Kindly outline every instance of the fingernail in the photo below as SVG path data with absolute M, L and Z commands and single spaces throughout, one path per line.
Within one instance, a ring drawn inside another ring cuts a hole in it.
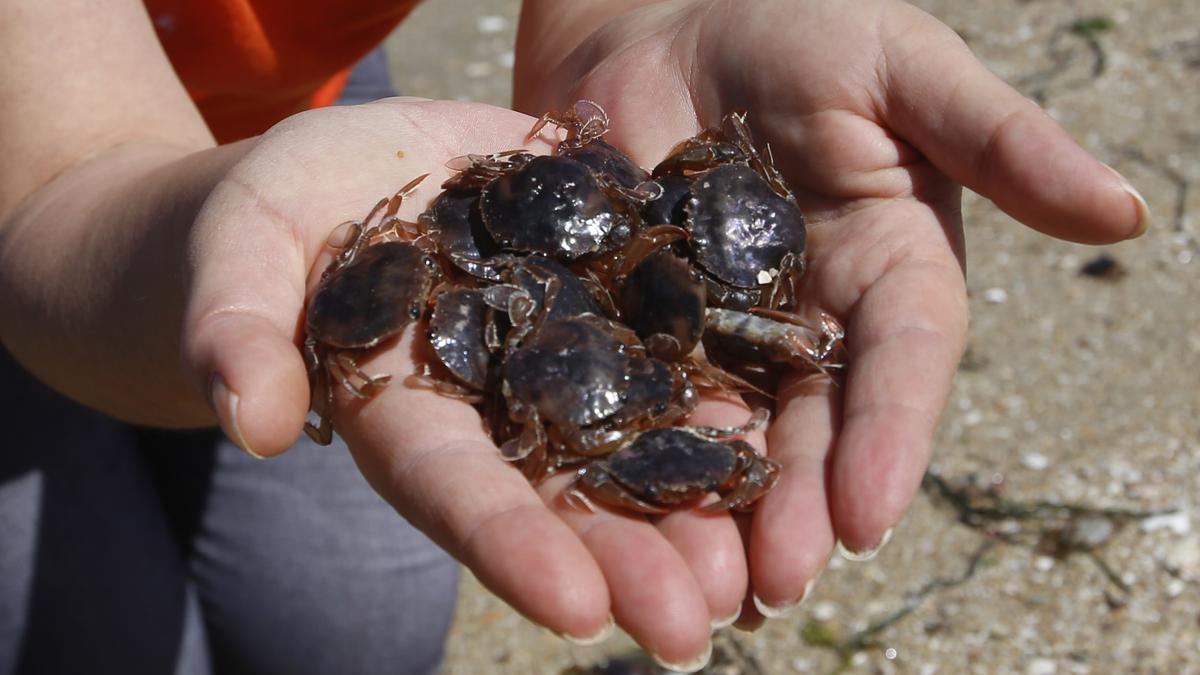
M 578 646 L 588 646 L 600 643 L 608 639 L 613 633 L 615 629 L 615 622 L 612 615 L 610 614 L 605 624 L 596 632 L 590 636 L 579 637 L 566 634 L 561 634 L 562 638 Z
M 714 648 L 710 639 L 703 651 L 696 658 L 680 663 L 671 663 L 652 653 L 649 654 L 658 665 L 667 670 L 680 673 L 691 673 L 696 672 L 704 668 L 709 662 Z
M 728 616 L 721 618 L 715 618 L 710 621 L 710 628 L 714 631 L 725 628 L 735 623 L 740 616 L 741 612 L 741 607 L 739 606 Z
M 841 540 L 838 540 L 837 545 L 838 550 L 842 557 L 853 562 L 861 562 L 868 561 L 874 558 L 883 547 L 890 541 L 894 528 L 889 528 L 883 535 L 879 542 L 874 546 L 858 551 L 853 551 L 847 548 Z
M 752 595 L 752 599 L 756 608 L 763 617 L 770 619 L 784 618 L 788 616 L 795 610 L 802 605 L 805 599 L 809 596 L 819 577 L 819 575 L 807 581 L 800 597 L 792 601 L 779 603 L 769 604 L 761 599 L 756 593 Z
M 1105 165 L 1114 175 L 1120 182 L 1121 186 L 1128 194 L 1134 198 L 1136 206 L 1138 220 L 1134 230 L 1127 239 L 1134 239 L 1143 235 L 1148 229 L 1151 219 L 1151 214 L 1147 203 L 1138 190 L 1121 174 L 1110 166 Z
M 1133 233 L 1127 239 L 1133 239 L 1142 236 L 1147 230 L 1150 224 L 1151 218 L 1151 214 L 1147 203 L 1141 195 L 1128 181 L 1124 181 L 1123 186 L 1126 190 L 1136 201 L 1138 217 L 1138 222 Z
M 237 394 L 230 390 L 223 377 L 219 374 L 214 374 L 210 389 L 211 400 L 222 426 L 235 444 L 251 456 L 257 459 L 264 459 L 266 458 L 254 452 L 245 440 L 238 424 L 238 410 L 239 398 Z

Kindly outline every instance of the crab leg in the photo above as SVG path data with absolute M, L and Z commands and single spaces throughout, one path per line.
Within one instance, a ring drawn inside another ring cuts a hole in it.
M 461 400 L 471 404 L 478 404 L 484 401 L 483 394 L 458 383 L 438 378 L 429 364 L 420 364 L 409 377 L 428 386 L 444 396 Z
M 815 344 L 800 345 L 800 349 L 808 355 L 811 363 L 822 370 L 841 367 L 845 364 L 840 362 L 826 363 L 834 353 L 841 349 L 845 333 L 844 328 L 835 318 L 823 311 L 820 315 L 820 330 L 813 328 L 805 318 L 793 313 L 754 307 L 750 313 L 781 323 L 793 325 L 803 329 L 806 334 L 805 338 Z
M 760 430 L 766 426 L 770 417 L 770 412 L 763 407 L 755 410 L 748 421 L 741 426 L 733 427 L 688 427 L 688 430 L 702 437 L 714 440 L 721 440 L 744 435 L 751 432 Z
M 390 374 L 372 376 L 361 370 L 351 354 L 342 352 L 335 355 L 335 362 L 337 369 L 335 374 L 340 383 L 354 396 L 361 399 L 373 397 L 389 383 L 392 377 Z M 360 386 L 352 381 L 353 376 L 359 378 L 364 383 Z
M 612 277 L 618 283 L 623 279 L 646 258 L 659 250 L 676 242 L 687 239 L 689 235 L 686 229 L 674 225 L 664 224 L 649 227 L 640 231 L 617 260 Z
M 806 265 L 804 257 L 789 251 L 781 260 L 779 272 L 775 278 L 768 293 L 767 307 L 773 310 L 785 305 L 795 308 L 796 304 L 796 284 L 805 271 Z
M 333 389 L 330 385 L 328 370 L 317 363 L 314 372 L 310 408 L 317 416 L 319 421 L 316 426 L 306 419 L 304 427 L 305 432 L 312 440 L 320 445 L 329 445 L 332 440 L 332 424 L 331 413 L 333 406 Z M 306 354 L 311 354 L 311 358 L 316 359 L 315 349 L 311 347 L 306 350 Z
M 648 514 L 669 514 L 669 509 L 647 503 L 637 498 L 617 483 L 604 469 L 593 464 L 579 469 L 575 478 L 564 493 L 564 498 L 570 503 L 578 507 L 582 505 L 587 511 L 596 511 L 589 497 L 593 498 L 605 504 Z
M 573 453 L 587 457 L 597 457 L 609 454 L 626 442 L 631 436 L 635 436 L 639 431 L 635 429 L 596 429 L 592 430 L 579 430 L 569 435 L 564 439 L 556 439 Z

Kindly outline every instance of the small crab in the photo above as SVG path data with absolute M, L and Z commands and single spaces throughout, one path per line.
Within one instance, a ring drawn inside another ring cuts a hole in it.
M 686 236 L 686 232 L 674 226 L 656 226 L 639 232 L 639 238 L 618 265 L 614 275 L 621 320 L 632 328 L 644 343 L 647 353 L 656 358 L 672 363 L 690 378 L 695 386 L 729 392 L 761 391 L 747 380 L 711 363 L 697 347 L 706 327 L 706 302 L 709 284 L 704 274 L 665 246 Z
M 580 468 L 566 492 L 567 500 L 590 510 L 592 500 L 641 513 L 664 514 L 692 503 L 713 491 L 721 495 L 718 501 L 700 508 L 704 511 L 747 510 L 773 487 L 779 475 L 780 464 L 757 454 L 753 447 L 743 441 L 721 441 L 761 427 L 767 416 L 759 413 L 746 426 L 730 429 L 713 429 L 701 427 L 678 427 L 653 429 L 636 434 L 621 448 Z
M 790 303 L 795 282 L 804 272 L 805 228 L 804 219 L 794 199 L 780 196 L 758 172 L 746 165 L 730 164 L 713 169 L 695 178 L 685 208 L 692 252 L 697 264 L 708 273 L 715 301 L 720 305 L 740 309 L 762 304 L 774 309 L 786 301 Z M 765 299 L 761 296 L 764 288 L 768 291 Z
M 484 223 L 494 240 L 507 249 L 519 252 L 537 252 L 568 261 L 620 244 L 628 237 L 628 221 L 589 167 L 581 162 L 563 156 L 541 156 L 533 159 L 519 169 L 500 175 L 484 188 L 480 203 Z
M 487 265 L 483 262 L 500 252 L 500 248 L 485 228 L 479 208 L 480 189 L 448 189 L 441 193 L 418 219 L 418 234 L 429 238 L 439 253 L 449 259 L 454 266 L 475 277 L 498 281 L 499 276 L 494 267 Z
M 441 291 L 435 298 L 426 336 L 438 360 L 455 381 L 437 378 L 427 366 L 418 373 L 421 378 L 430 382 L 442 393 L 473 402 L 480 402 L 483 398 L 480 394 L 488 385 L 492 367 L 493 352 L 498 342 L 492 309 L 485 303 L 483 291 L 475 289 L 454 288 Z
M 757 149 L 747 123 L 748 113 L 744 110 L 736 110 L 723 117 L 720 128 L 712 128 L 704 130 L 695 136 L 680 143 L 669 152 L 668 156 L 655 167 L 652 175 L 657 178 L 669 175 L 691 175 L 706 171 L 716 166 L 734 163 L 748 164 L 767 180 L 780 196 L 787 197 L 793 196 L 779 171 L 775 168 L 770 145 L 765 145 L 762 153 Z
M 420 315 L 434 285 L 442 276 L 442 270 L 433 257 L 415 243 L 390 240 L 403 233 L 406 225 L 397 215 L 404 198 L 411 194 L 429 174 L 424 174 L 412 180 L 393 195 L 378 202 L 363 220 L 341 223 L 328 237 L 327 244 L 340 250 L 322 274 L 320 284 L 306 304 L 304 352 L 312 391 L 309 407 L 320 417 L 318 426 L 306 421 L 305 432 L 318 443 L 327 444 L 332 440 L 332 414 L 334 386 L 339 384 L 357 398 L 370 398 L 390 382 L 390 375 L 370 376 L 357 366 L 358 355 L 400 332 Z
M 557 454 L 558 466 L 563 466 L 581 459 L 609 454 L 623 444 L 634 434 L 649 428 L 672 425 L 686 418 L 695 408 L 699 401 L 698 392 L 685 370 L 677 365 L 642 356 L 633 356 L 627 369 L 628 380 L 621 406 L 616 412 L 590 427 L 571 429 L 565 434 L 559 434 L 557 428 L 550 428 L 550 442 Z
M 798 370 L 813 370 L 825 373 L 843 367 L 845 362 L 844 331 L 838 320 L 823 312 L 816 327 L 797 315 L 784 312 L 757 309 L 750 313 L 710 307 L 706 312 L 704 341 L 707 354 L 719 363 L 763 369 L 772 364 L 784 364 Z
M 598 140 L 609 130 L 610 121 L 606 112 L 600 105 L 592 101 L 580 99 L 566 112 L 547 112 L 534 124 L 527 136 L 528 140 L 536 137 L 547 124 L 552 124 L 568 133 L 565 139 L 560 144 L 560 148 L 578 148 Z
M 398 334 L 410 323 L 420 318 L 433 286 L 443 274 L 435 258 L 411 242 L 384 242 L 369 246 L 327 275 L 308 303 L 305 324 L 306 334 L 305 351 L 312 387 L 312 409 L 320 416 L 319 426 L 306 422 L 305 431 L 318 443 L 327 445 L 332 437 L 333 385 L 340 384 L 357 398 L 370 398 L 388 384 L 391 375 L 367 375 L 357 365 L 358 356 L 385 340 Z
M 484 289 L 484 300 L 490 307 L 503 313 L 509 323 L 503 351 L 507 353 L 520 344 L 526 335 L 542 323 L 589 315 L 612 314 L 602 310 L 612 304 L 605 290 L 592 279 L 577 276 L 555 260 L 539 255 L 531 255 L 526 257 L 500 256 L 493 262 L 502 282 Z M 603 306 L 599 301 L 600 297 L 605 300 Z
M 569 319 L 546 322 L 532 334 L 525 344 L 508 355 L 503 368 L 503 392 L 512 420 L 523 427 L 520 437 L 502 445 L 501 450 L 507 459 L 523 459 L 535 450 L 544 451 L 547 447 L 546 426 L 554 426 L 559 437 L 565 437 L 611 416 L 624 406 L 628 386 L 631 345 L 636 346 L 636 335 L 592 314 Z
M 584 427 L 560 427 L 549 425 L 547 429 L 547 444 L 520 461 L 521 471 L 535 483 L 566 467 L 575 466 L 592 458 L 609 454 L 626 443 L 629 438 L 645 429 L 673 425 L 687 417 L 695 408 L 699 400 L 697 390 L 685 372 L 676 365 L 641 356 L 631 358 L 628 370 L 628 382 L 621 407 L 615 413 L 592 425 Z
M 721 129 L 709 129 L 677 146 L 669 157 L 657 166 L 654 173 L 663 195 L 642 206 L 642 217 L 685 226 L 693 259 L 708 277 L 712 304 L 741 310 L 760 305 L 772 309 L 795 305 L 794 288 L 805 267 L 806 224 L 794 196 L 774 166 L 769 148 L 759 153 L 751 137 L 744 112 L 738 111 L 725 116 Z M 690 181 L 685 189 L 680 179 Z

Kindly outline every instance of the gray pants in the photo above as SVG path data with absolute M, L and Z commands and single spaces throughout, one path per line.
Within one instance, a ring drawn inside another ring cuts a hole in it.
M 29 376 L 0 348 L 0 673 L 429 673 L 437 670 L 455 599 L 457 565 L 400 517 L 369 488 L 340 443 L 324 449 L 304 441 L 281 457 L 267 461 L 250 459 L 217 432 L 158 432 L 125 426 L 58 396 Z M 378 81 L 381 53 L 375 53 L 357 71 L 347 98 L 378 98 L 391 93 L 363 86 L 360 69 Z

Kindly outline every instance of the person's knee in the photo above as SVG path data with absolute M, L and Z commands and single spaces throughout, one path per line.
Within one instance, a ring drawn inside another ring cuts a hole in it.
M 192 568 L 201 592 L 216 670 L 301 673 L 434 672 L 439 665 L 456 598 L 457 564 L 371 492 L 344 450 L 301 447 L 265 463 L 247 458 L 235 449 L 220 455 Z

